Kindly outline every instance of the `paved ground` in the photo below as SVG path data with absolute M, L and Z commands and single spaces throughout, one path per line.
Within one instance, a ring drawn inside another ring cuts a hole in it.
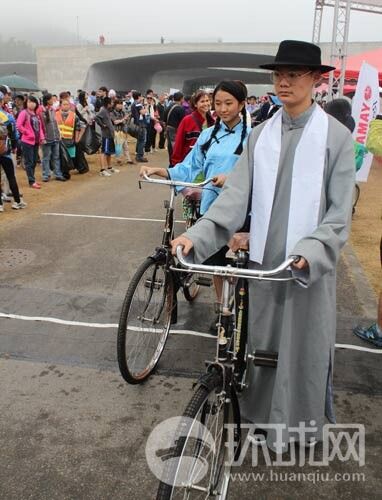
M 181 413 L 191 395 L 194 377 L 203 370 L 204 358 L 212 356 L 214 339 L 175 334 L 170 338 L 156 375 L 143 386 L 127 386 L 121 378 L 116 367 L 116 327 L 87 327 L 83 323 L 110 325 L 117 323 L 122 300 L 130 278 L 136 267 L 161 239 L 161 224 L 157 222 L 47 215 L 62 214 L 161 219 L 166 189 L 146 185 L 141 192 L 136 184 L 137 167 L 124 168 L 121 173 L 109 179 L 94 176 L 87 180 L 59 185 L 68 192 L 37 209 L 20 214 L 18 222 L 0 227 L 0 313 L 55 318 L 81 323 L 75 326 L 39 321 L 0 318 L 0 386 L 1 394 L 0 435 L 2 446 L 0 457 L 0 499 L 148 499 L 155 498 L 156 480 L 148 469 L 144 455 L 145 442 L 152 428 L 164 419 Z M 381 386 L 382 372 L 378 354 L 340 349 L 336 352 L 335 389 L 338 421 L 342 423 L 363 423 L 366 427 L 366 466 L 360 469 L 353 463 L 334 463 L 329 472 L 365 473 L 365 481 L 343 479 L 314 485 L 307 480 L 272 481 L 268 478 L 242 480 L 231 487 L 230 498 L 292 499 L 301 498 L 380 498 L 379 456 L 381 452 Z M 337 343 L 364 346 L 351 335 L 351 327 L 358 322 L 369 322 L 375 307 L 375 299 L 349 246 L 339 266 Z M 178 329 L 205 332 L 212 309 L 212 297 L 209 289 L 203 289 L 202 295 L 193 306 L 181 302 Z M 254 472 L 247 459 L 239 472 Z M 165 155 L 157 153 L 157 165 L 165 162 Z M 305 473 L 313 471 L 305 467 L 288 469 Z M 269 473 L 269 468 L 260 465 L 255 471 Z

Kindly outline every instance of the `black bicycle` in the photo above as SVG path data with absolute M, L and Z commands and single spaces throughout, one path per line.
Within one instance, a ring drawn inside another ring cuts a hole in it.
M 155 368 L 164 349 L 169 333 L 171 325 L 177 322 L 177 293 L 181 289 L 186 300 L 191 302 L 197 297 L 200 285 L 211 286 L 211 280 L 189 273 L 174 273 L 177 263 L 171 253 L 170 241 L 174 238 L 174 203 L 177 192 L 175 188 L 180 187 L 191 189 L 192 195 L 186 193 L 185 198 L 188 206 L 187 217 L 185 221 L 186 227 L 190 227 L 199 217 L 200 196 L 195 196 L 195 190 L 200 190 L 210 183 L 211 179 L 196 184 L 176 181 L 153 179 L 146 176 L 142 182 L 171 186 L 170 200 L 164 202 L 166 215 L 161 246 L 157 247 L 152 255 L 146 258 L 136 271 L 128 287 L 120 315 L 117 340 L 117 353 L 118 363 L 121 375 L 128 383 L 137 384 L 146 380 Z
M 182 254 L 182 247 L 177 247 L 177 258 L 183 269 L 173 268 L 173 272 L 198 273 L 223 277 L 223 290 L 215 358 L 213 361 L 206 361 L 207 371 L 198 380 L 195 391 L 181 419 L 173 440 L 174 445 L 163 457 L 165 463 L 163 473 L 157 494 L 157 500 L 193 499 L 208 499 L 223 500 L 227 497 L 230 478 L 231 463 L 240 455 L 241 431 L 241 421 L 237 394 L 248 386 L 247 369 L 249 363 L 264 367 L 273 368 L 277 366 L 278 353 L 258 350 L 248 352 L 247 342 L 248 304 L 248 279 L 280 281 L 296 280 L 290 273 L 285 273 L 296 258 L 290 258 L 275 269 L 267 271 L 245 269 L 248 261 L 247 252 L 239 251 L 235 259 L 235 267 L 196 265 L 185 259 Z M 232 439 L 227 439 L 230 432 Z

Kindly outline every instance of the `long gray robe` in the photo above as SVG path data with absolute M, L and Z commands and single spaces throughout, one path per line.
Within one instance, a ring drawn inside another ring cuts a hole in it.
M 352 194 L 355 180 L 355 171 L 353 142 L 349 131 L 330 115 L 319 223 L 315 232 L 299 241 L 290 255 L 302 255 L 309 262 L 309 272 L 295 272 L 307 282 L 306 288 L 294 283 L 286 283 L 250 281 L 249 340 L 249 353 L 256 348 L 279 352 L 278 369 L 250 366 L 250 385 L 240 398 L 242 414 L 247 420 L 259 424 L 284 424 L 287 428 L 283 431 L 284 451 L 290 439 L 297 438 L 286 430 L 304 421 L 308 426 L 313 419 L 317 425 L 317 432 L 310 433 L 307 438 L 321 439 L 325 416 L 334 421 L 331 392 L 331 377 L 334 353 L 336 326 L 336 266 L 341 249 L 348 237 L 351 217 Z M 263 126 L 259 126 L 252 131 L 242 156 L 229 176 L 221 194 L 201 220 L 185 234 L 194 244 L 194 260 L 201 263 L 225 244 L 243 225 L 251 193 L 255 145 Z M 250 262 L 250 267 L 269 269 L 277 266 L 285 259 L 285 254 L 294 154 L 304 128 L 316 104 L 294 120 L 283 110 L 281 152 L 273 206 L 262 266 Z M 268 432 L 267 445 L 274 450 L 275 433 Z

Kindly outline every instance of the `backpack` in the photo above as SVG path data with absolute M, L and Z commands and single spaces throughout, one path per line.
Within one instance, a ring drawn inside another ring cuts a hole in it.
M 0 155 L 4 155 L 8 153 L 9 151 L 9 145 L 8 130 L 6 126 L 2 124 L 0 124 Z

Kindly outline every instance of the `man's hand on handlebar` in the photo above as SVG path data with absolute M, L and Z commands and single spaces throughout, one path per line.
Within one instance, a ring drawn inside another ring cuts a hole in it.
M 223 174 L 219 174 L 219 175 L 213 177 L 212 182 L 213 185 L 217 187 L 223 187 L 224 184 L 227 178 L 227 176 Z
M 298 257 L 292 265 L 292 267 L 298 270 L 304 270 L 309 268 L 309 264 L 306 259 L 305 260 L 302 256 L 298 256 Z
M 187 256 L 192 248 L 193 248 L 193 242 L 185 236 L 182 235 L 178 237 L 171 241 L 172 251 L 172 255 L 176 255 L 176 250 L 177 246 L 182 246 L 183 248 L 183 255 Z
M 232 252 L 236 252 L 239 250 L 248 250 L 249 248 L 249 233 L 245 233 L 243 232 L 241 233 L 235 233 L 228 243 L 228 246 Z

